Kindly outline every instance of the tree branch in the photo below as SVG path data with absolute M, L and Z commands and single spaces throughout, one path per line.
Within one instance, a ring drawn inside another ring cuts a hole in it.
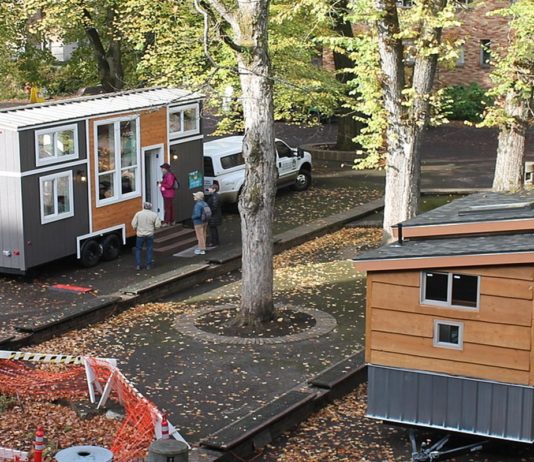
M 216 65 L 209 52 L 208 46 L 209 44 L 209 20 L 211 19 L 216 29 L 217 34 L 222 41 L 229 47 L 237 53 L 241 53 L 245 51 L 245 48 L 239 45 L 226 34 L 223 30 L 219 20 L 217 22 L 217 17 L 215 13 L 205 1 L 201 0 L 194 0 L 195 9 L 204 16 L 204 52 L 212 64 Z
M 239 29 L 236 18 L 226 7 L 221 1 L 217 0 L 206 0 L 202 3 L 209 3 L 221 17 L 223 19 L 235 30 L 233 31 L 238 31 Z

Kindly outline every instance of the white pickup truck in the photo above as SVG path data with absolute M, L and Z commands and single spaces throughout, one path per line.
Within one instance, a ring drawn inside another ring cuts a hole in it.
M 242 152 L 243 136 L 232 136 L 204 143 L 204 185 L 205 193 L 216 181 L 219 186 L 219 194 L 223 203 L 237 203 L 245 178 L 245 167 Z M 290 186 L 297 191 L 304 191 L 310 186 L 312 178 L 312 159 L 310 153 L 296 148 L 292 148 L 280 139 L 276 139 L 275 143 L 277 154 L 278 184 L 279 188 Z

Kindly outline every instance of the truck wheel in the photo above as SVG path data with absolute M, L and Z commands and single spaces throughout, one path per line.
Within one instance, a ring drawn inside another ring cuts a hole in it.
M 309 171 L 305 170 L 300 170 L 298 174 L 294 184 L 293 183 L 292 189 L 298 191 L 304 191 L 308 189 L 311 184 L 311 174 Z
M 85 267 L 91 267 L 95 266 L 99 262 L 103 252 L 102 246 L 94 239 L 89 239 L 82 245 L 80 257 L 81 264 Z
M 102 241 L 102 260 L 106 261 L 110 261 L 115 259 L 119 256 L 121 247 L 122 246 L 122 242 L 120 238 L 117 234 L 110 234 L 105 237 Z

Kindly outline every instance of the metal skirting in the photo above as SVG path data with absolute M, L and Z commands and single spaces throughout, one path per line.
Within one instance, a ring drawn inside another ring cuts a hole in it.
M 368 365 L 368 416 L 388 421 L 448 430 L 514 441 L 534 443 L 534 388 L 530 387 L 423 372 L 372 365 Z

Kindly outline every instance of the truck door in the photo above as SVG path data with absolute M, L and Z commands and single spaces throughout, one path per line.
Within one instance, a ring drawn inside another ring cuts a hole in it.
M 275 143 L 277 154 L 277 166 L 279 173 L 279 178 L 280 182 L 287 181 L 293 179 L 297 173 L 297 158 L 294 154 L 293 150 L 286 144 L 282 141 L 278 140 Z

